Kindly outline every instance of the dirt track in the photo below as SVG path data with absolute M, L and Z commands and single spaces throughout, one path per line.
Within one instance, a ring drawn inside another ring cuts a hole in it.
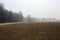
M 11 24 L 12 23 L 8 24 L 3 24 L 5 25 L 1 24 L 0 25 L 0 40 L 60 40 L 60 23 L 15 23 Z

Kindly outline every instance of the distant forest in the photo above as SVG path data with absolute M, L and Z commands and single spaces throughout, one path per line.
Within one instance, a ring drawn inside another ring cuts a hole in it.
M 6 9 L 5 8 L 3 3 L 0 3 L 0 23 L 4 23 L 11 22 L 57 22 L 59 21 L 53 18 L 52 19 L 50 18 L 46 18 L 48 19 L 44 18 L 40 19 L 40 18 L 31 17 L 31 15 L 27 15 L 27 17 L 24 17 L 22 12 L 20 10 L 17 14 L 17 12 L 10 11 Z
M 21 11 L 18 13 L 10 11 L 9 12 L 6 8 L 5 10 L 4 4 L 0 3 L 0 23 L 11 22 L 19 22 L 23 21 L 23 17 L 24 19 L 22 12 Z
M 4 4 L 2 3 L 0 3 L 0 23 L 4 23 L 11 22 L 32 22 L 32 18 L 31 15 L 29 15 L 26 17 L 24 17 L 22 12 L 20 10 L 17 14 L 17 12 L 10 11 L 6 9 L 5 8 Z M 33 17 L 33 19 L 34 19 L 34 18 Z

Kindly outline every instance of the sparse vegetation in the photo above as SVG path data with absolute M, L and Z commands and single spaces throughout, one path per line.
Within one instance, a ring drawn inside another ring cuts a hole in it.
M 60 23 L 15 23 L 15 24 L 1 25 L 0 26 L 0 40 L 60 40 Z

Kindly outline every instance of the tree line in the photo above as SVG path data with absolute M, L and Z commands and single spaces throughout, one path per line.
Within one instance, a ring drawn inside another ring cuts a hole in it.
M 46 18 L 48 19 L 44 18 L 40 19 L 40 18 L 31 17 L 31 15 L 27 15 L 27 17 L 24 17 L 22 12 L 20 10 L 17 14 L 17 12 L 9 11 L 6 9 L 5 10 L 4 4 L 0 3 L 0 23 L 4 23 L 11 22 L 59 22 L 59 21 L 53 18 L 52 19 L 50 18 Z
M 23 21 L 23 15 L 21 11 L 18 13 L 10 11 L 8 11 L 8 10 L 4 8 L 4 4 L 0 3 L 0 23 L 11 22 L 19 22 Z
M 35 22 L 36 18 L 31 17 L 31 15 L 27 15 L 27 17 L 24 17 L 22 12 L 20 10 L 17 14 L 17 12 L 9 11 L 6 9 L 5 10 L 4 4 L 0 3 L 0 23 L 4 23 L 11 22 Z

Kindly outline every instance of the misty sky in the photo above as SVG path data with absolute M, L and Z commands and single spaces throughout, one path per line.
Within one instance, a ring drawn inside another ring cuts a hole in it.
M 60 19 L 60 0 L 0 0 L 0 2 L 2 2 L 4 4 L 6 9 L 16 12 L 22 11 L 25 17 L 26 16 L 29 14 L 30 14 L 35 17 L 41 18 L 44 17 L 48 17 Z

